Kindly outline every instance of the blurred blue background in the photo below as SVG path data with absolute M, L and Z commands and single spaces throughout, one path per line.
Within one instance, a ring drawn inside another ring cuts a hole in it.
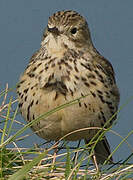
M 119 87 L 121 95 L 121 101 L 120 105 L 124 105 L 127 100 L 131 100 L 128 104 L 123 107 L 119 114 L 118 120 L 117 124 L 112 129 L 121 135 L 121 136 L 126 137 L 129 132 L 133 129 L 133 99 L 132 101 L 133 93 L 133 0 L 124 1 L 126 0 L 113 0 L 109 1 L 105 0 L 83 0 L 85 1 L 77 0 L 69 0 L 65 1 L 59 0 L 34 0 L 30 1 L 24 0 L 19 1 L 17 0 L 1 0 L 0 3 L 0 88 L 1 90 L 5 88 L 6 83 L 9 83 L 9 87 L 14 87 L 18 80 L 20 75 L 26 67 L 31 56 L 40 46 L 43 29 L 47 25 L 48 17 L 58 10 L 66 10 L 70 9 L 75 10 L 82 14 L 87 20 L 91 33 L 93 42 L 98 51 L 109 60 L 112 64 L 116 73 L 117 83 Z M 131 149 L 124 143 L 115 154 L 115 160 L 125 159 L 131 153 Z M 20 147 L 28 147 L 33 145 L 33 143 L 45 142 L 35 135 L 28 138 L 24 141 L 20 142 Z M 117 136 L 109 133 L 108 137 L 112 150 L 120 143 L 121 139 Z M 128 138 L 129 145 L 130 143 L 133 149 L 133 135 Z M 23 122 L 22 118 L 19 119 Z

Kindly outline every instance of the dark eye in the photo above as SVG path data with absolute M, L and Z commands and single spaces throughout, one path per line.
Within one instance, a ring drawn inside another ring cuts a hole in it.
M 72 28 L 71 31 L 72 34 L 76 34 L 77 30 L 76 26 L 75 28 Z

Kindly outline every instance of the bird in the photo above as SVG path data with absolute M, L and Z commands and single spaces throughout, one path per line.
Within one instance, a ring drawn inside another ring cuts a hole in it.
M 19 82 L 17 86 L 17 90 L 19 106 L 20 111 L 24 119 L 28 122 L 30 122 L 47 112 L 64 104 L 79 98 L 82 97 L 78 102 L 70 106 L 63 108 L 47 117 L 43 117 L 36 123 L 31 126 L 32 130 L 40 137 L 46 140 L 57 141 L 65 135 L 65 140 L 74 141 L 83 139 L 87 145 L 98 132 L 98 128 L 111 127 L 116 118 L 120 99 L 120 94 L 116 82 L 114 70 L 110 62 L 100 54 L 93 44 L 88 24 L 85 18 L 77 12 L 72 10 L 63 10 L 55 13 L 49 17 L 47 25 L 43 33 L 40 49 L 33 54 L 26 68 L 20 77 Z M 102 139 L 97 142 L 94 149 L 94 153 L 97 164 L 103 164 L 111 153 L 108 141 L 105 134 Z M 109 161 L 113 161 L 112 156 Z M 79 129 L 85 129 L 83 131 Z

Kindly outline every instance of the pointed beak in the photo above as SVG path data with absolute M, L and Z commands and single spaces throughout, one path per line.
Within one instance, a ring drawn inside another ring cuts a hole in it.
M 58 28 L 55 27 L 51 28 L 48 27 L 48 32 L 50 32 L 54 35 L 57 35 L 57 37 L 60 33 L 58 29 Z

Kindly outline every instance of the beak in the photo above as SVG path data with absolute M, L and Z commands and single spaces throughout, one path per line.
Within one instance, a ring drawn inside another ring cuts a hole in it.
M 60 33 L 58 29 L 59 28 L 54 27 L 52 28 L 46 27 L 48 28 L 48 32 L 52 32 L 51 33 L 58 36 Z

